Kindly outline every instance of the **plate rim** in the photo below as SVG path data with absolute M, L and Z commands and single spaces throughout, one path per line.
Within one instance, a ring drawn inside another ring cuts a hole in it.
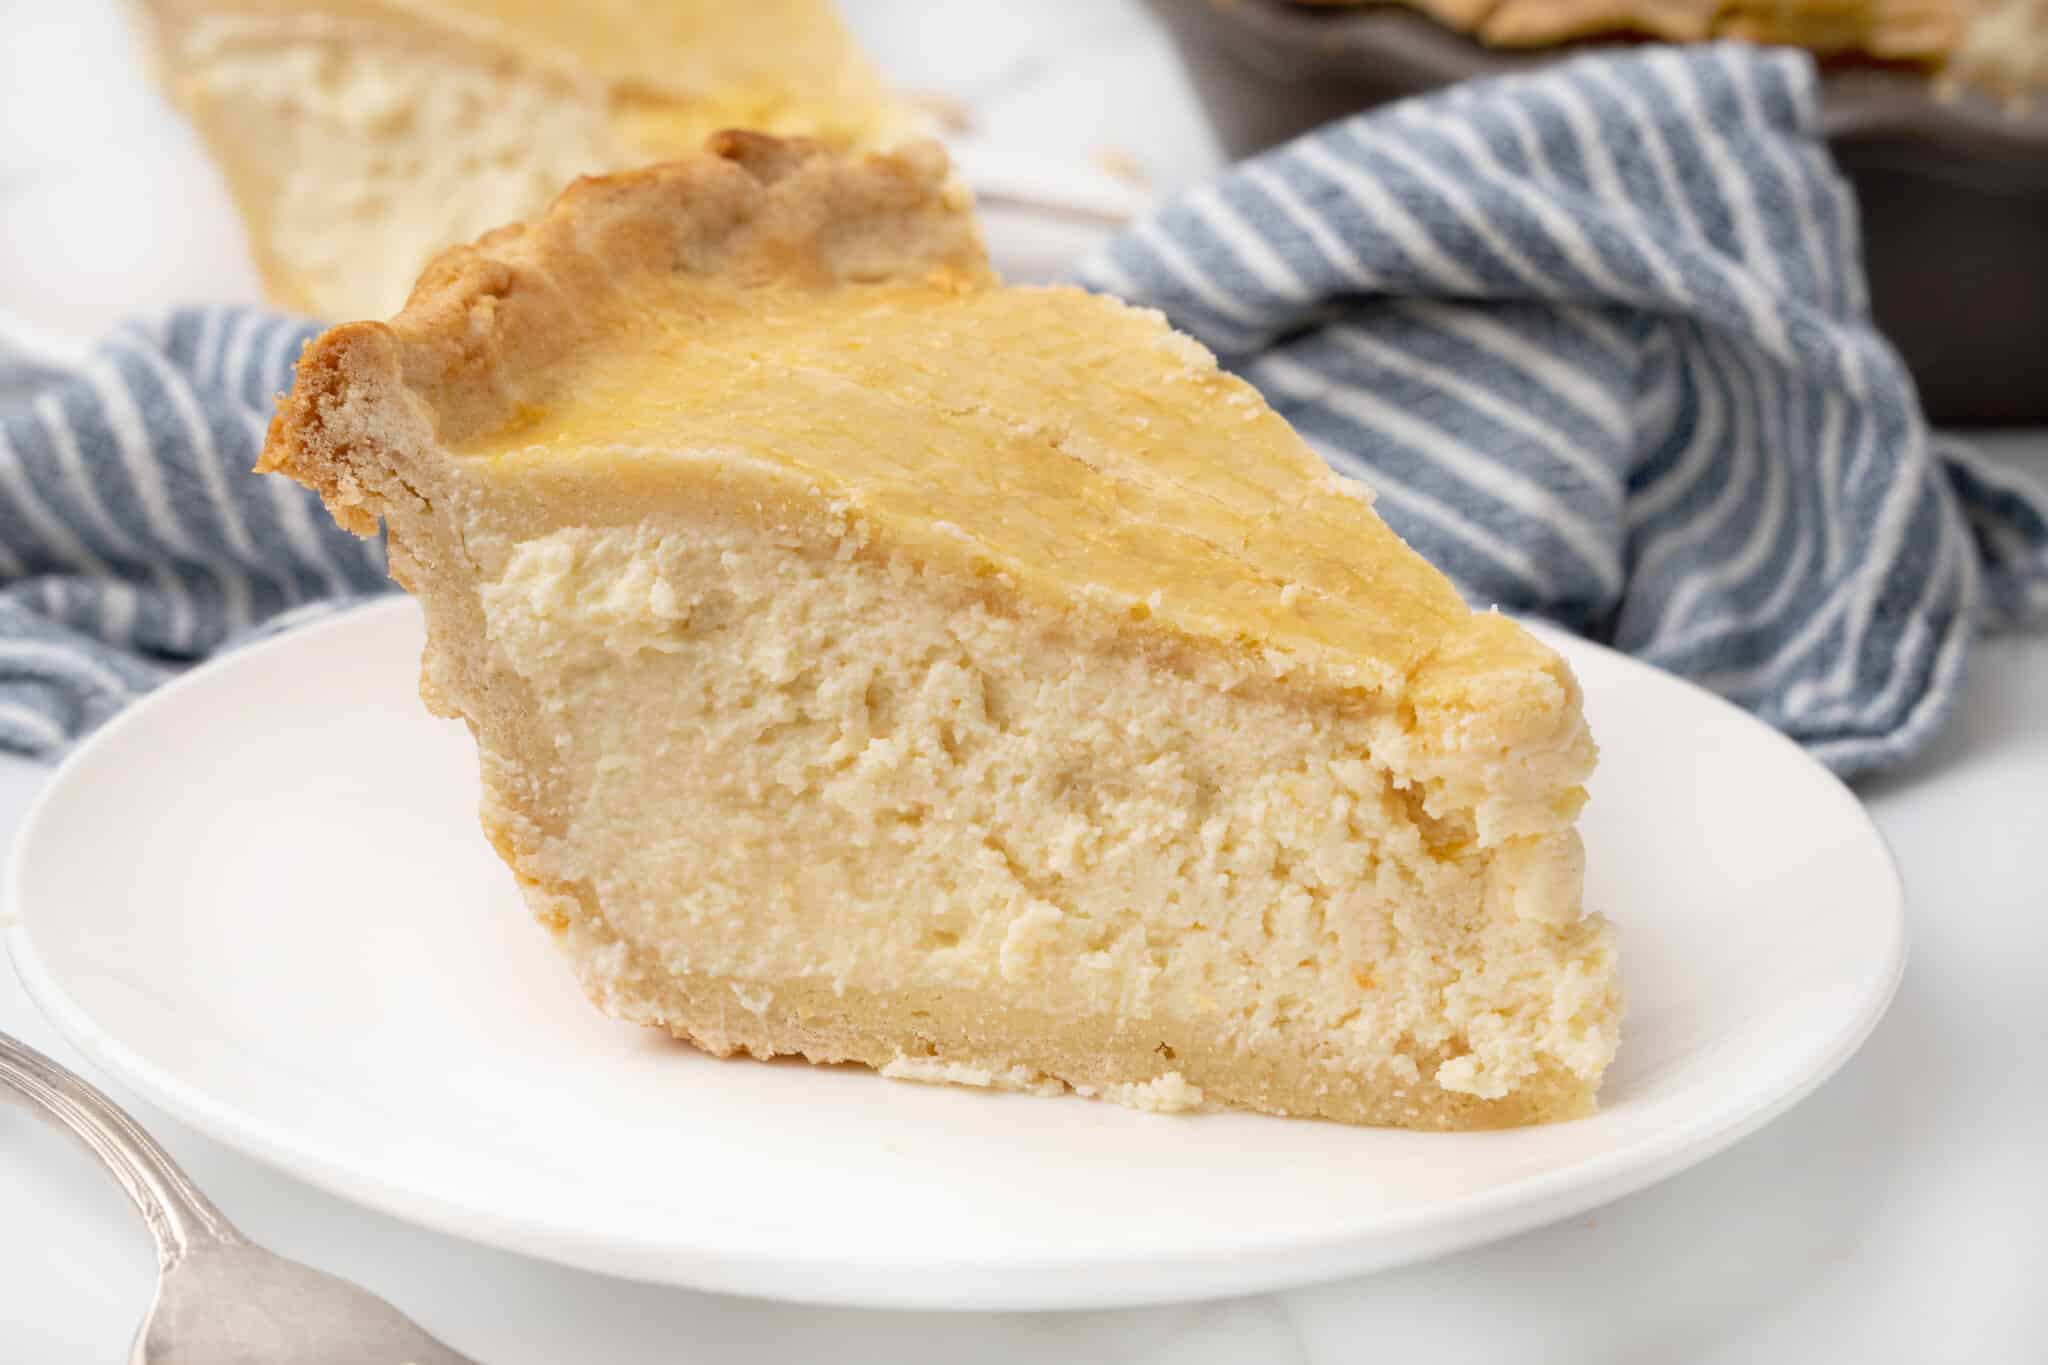
M 106 1073 L 180 1122 L 229 1148 L 336 1197 L 462 1240 L 624 1279 L 787 1302 L 892 1309 L 985 1311 L 1070 1310 L 1188 1302 L 1304 1286 L 1447 1255 L 1571 1217 L 1646 1188 L 1726 1150 L 1815 1092 L 1861 1048 L 1895 999 L 1910 951 L 1904 888 L 1891 848 L 1854 791 L 1786 736 L 1704 688 L 1619 651 L 1536 620 L 1521 621 L 1560 653 L 1588 651 L 1656 683 L 1677 684 L 1737 718 L 1832 784 L 1869 840 L 1885 892 L 1872 933 L 1882 937 L 1883 982 L 1860 996 L 1824 1048 L 1781 1089 L 1744 1089 L 1736 1106 L 1718 1106 L 1582 1160 L 1375 1221 L 1371 1227 L 1163 1257 L 1128 1254 L 944 1262 L 734 1253 L 712 1242 L 596 1235 L 552 1219 L 527 1217 L 439 1194 L 331 1158 L 151 1062 L 100 1026 L 65 990 L 34 947 L 22 884 L 25 856 L 89 763 L 182 695 L 255 657 L 290 650 L 312 634 L 360 627 L 369 616 L 418 613 L 412 598 L 395 594 L 351 606 L 205 661 L 137 701 L 71 750 L 48 776 L 16 829 L 0 894 L 0 936 L 28 995 L 61 1035 Z

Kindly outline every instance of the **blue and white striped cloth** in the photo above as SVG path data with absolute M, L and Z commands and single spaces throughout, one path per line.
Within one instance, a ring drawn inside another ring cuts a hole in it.
M 1478 601 L 1545 616 L 1713 688 L 1790 734 L 1840 773 L 1866 771 L 1909 755 L 1947 714 L 1976 625 L 2048 625 L 2048 497 L 1928 431 L 1900 357 L 1870 326 L 1853 197 L 1817 132 L 1815 68 L 1805 54 L 1730 44 L 1588 56 L 1527 76 L 1469 85 L 1322 128 L 1183 196 L 1116 239 L 1082 268 L 1086 284 L 1160 309 L 1258 387 L 1335 466 L 1374 485 L 1383 517 Z
M 226 308 L 183 310 L 156 324 L 127 326 L 100 344 L 80 367 L 58 367 L 0 339 L 0 601 L 0 748 L 50 756 L 176 671 L 222 647 L 390 587 L 380 542 L 364 542 L 335 528 L 315 498 L 284 479 L 251 476 L 272 408 L 305 341 L 320 329 L 300 319 Z
M 1341 123 L 1236 169 L 1123 233 L 1083 270 L 1086 282 L 1161 308 L 1258 385 L 1335 464 L 1376 486 L 1385 518 L 1478 600 L 1544 615 L 1706 683 L 1787 730 L 1841 772 L 1861 771 L 1905 756 L 1948 709 L 1977 616 L 2008 626 L 2048 621 L 2048 499 L 1928 434 L 1897 357 L 1867 325 L 1852 202 L 1814 135 L 1812 67 L 1798 56 L 1718 46 L 1586 59 L 1535 76 L 1470 87 Z M 182 666 L 226 645 L 386 586 L 380 550 L 335 530 L 311 496 L 281 479 L 249 477 L 269 412 L 311 324 L 247 310 L 199 308 L 117 333 L 76 369 L 0 358 L 0 746 L 49 755 Z

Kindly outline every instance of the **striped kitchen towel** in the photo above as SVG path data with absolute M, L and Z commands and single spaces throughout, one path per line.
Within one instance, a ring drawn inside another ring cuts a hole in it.
M 1794 55 L 1719 46 L 1593 58 L 1348 120 L 1235 169 L 1123 233 L 1084 268 L 1085 282 L 1161 308 L 1264 390 L 1336 466 L 1373 484 L 1385 518 L 1479 601 L 1546 616 L 1708 684 L 1787 730 L 1841 772 L 1896 761 L 1927 736 L 1953 698 L 1976 616 L 2007 626 L 2048 620 L 2048 498 L 1928 433 L 1897 357 L 1867 325 L 1851 200 L 1814 134 L 1812 66 Z M 249 476 L 269 410 L 311 325 L 238 309 L 195 309 L 117 333 L 76 367 L 0 356 L 0 746 L 48 755 L 180 667 L 232 642 L 386 586 L 378 547 L 341 534 L 295 484 Z
M 283 479 L 251 476 L 276 393 L 286 385 L 301 345 L 319 329 L 305 321 L 240 309 L 197 309 L 117 331 L 78 365 L 51 359 L 0 332 L 0 586 L 0 748 L 50 756 L 144 692 L 221 646 L 389 588 L 380 543 L 362 541 L 335 528 L 315 498 Z
M 1256 386 L 1338 468 L 1371 484 L 1383 517 L 1479 602 L 1544 616 L 1712 688 L 1790 734 L 1840 773 L 1863 772 L 1904 758 L 1931 734 L 1951 705 L 1976 626 L 2048 625 L 2048 496 L 1929 431 L 1900 358 L 1869 323 L 1854 200 L 1817 131 L 1815 67 L 1804 53 L 1729 44 L 1646 48 L 1578 58 L 1535 74 L 1468 85 L 1323 127 L 1168 203 L 1084 264 L 1084 283 L 1160 309 Z

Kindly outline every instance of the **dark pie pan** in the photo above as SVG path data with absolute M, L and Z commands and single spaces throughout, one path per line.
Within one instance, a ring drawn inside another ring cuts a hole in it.
M 1976 94 L 1940 98 L 1924 74 L 1878 68 L 1826 70 L 1822 79 L 1822 127 L 1860 202 L 1865 258 L 1876 322 L 1902 351 L 1932 419 L 1947 424 L 2032 424 L 2048 422 L 2048 96 L 2020 116 Z M 1413 11 L 1393 6 L 1309 7 L 1278 0 L 1147 0 L 1171 33 L 1214 130 L 1232 156 L 1250 155 L 1330 120 L 1468 78 L 1533 69 L 1568 49 L 1514 52 L 1490 49 Z

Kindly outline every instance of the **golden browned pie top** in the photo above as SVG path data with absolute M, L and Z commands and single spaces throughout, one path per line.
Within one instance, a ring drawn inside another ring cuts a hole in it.
M 495 487 L 647 488 L 698 486 L 773 515 L 806 519 L 863 546 L 977 579 L 1039 604 L 1253 658 L 1267 674 L 1400 697 L 1435 711 L 1479 707 L 1503 739 L 1576 723 L 1575 691 L 1560 660 L 1502 617 L 1470 612 L 1447 580 L 1391 534 L 1359 485 L 1338 478 L 1259 396 L 1156 314 L 1073 289 L 1002 286 L 988 267 L 967 202 L 935 145 L 853 160 L 758 135 L 722 134 L 702 157 L 574 185 L 542 219 L 444 254 L 394 319 L 337 327 L 309 346 L 262 462 L 316 486 L 342 523 L 367 531 L 377 504 L 361 470 L 379 448 L 428 444 L 441 467 Z
M 613 92 L 615 115 L 636 145 L 675 156 L 694 150 L 722 114 L 727 127 L 780 128 L 791 105 L 801 105 L 820 134 L 854 147 L 886 142 L 903 130 L 904 111 L 892 101 L 830 4 L 815 0 L 660 0 L 575 0 L 384 0 L 429 19 L 463 28 L 539 65 L 554 64 L 603 83 Z

